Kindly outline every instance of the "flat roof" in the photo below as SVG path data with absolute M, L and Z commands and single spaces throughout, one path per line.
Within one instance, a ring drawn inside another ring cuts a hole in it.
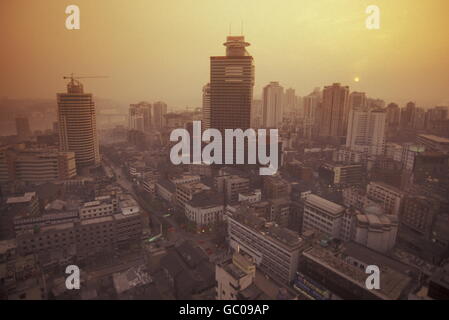
M 422 137 L 426 139 L 431 140 L 438 143 L 449 144 L 449 139 L 442 137 L 437 136 L 429 134 L 420 134 L 419 137 Z
M 31 201 L 33 197 L 37 196 L 36 195 L 36 192 L 28 192 L 23 195 L 24 196 L 14 197 L 10 197 L 8 198 L 6 203 L 9 204 L 25 203 Z
M 238 212 L 234 214 L 230 218 L 242 224 L 258 233 L 267 238 L 285 246 L 290 247 L 294 247 L 300 245 L 303 241 L 301 237 L 296 233 L 288 229 L 277 226 L 272 222 L 267 222 L 265 218 L 260 217 L 255 213 L 248 210 L 242 210 L 245 212 Z
M 99 223 L 108 222 L 113 221 L 113 217 L 109 215 L 110 216 L 106 216 L 89 219 L 84 219 L 81 221 L 81 225 L 87 225 Z
M 339 214 L 344 211 L 344 207 L 340 205 L 323 198 L 314 194 L 310 194 L 306 196 L 306 203 L 308 203 L 317 207 L 319 207 L 325 210 L 330 213 L 335 214 Z
M 363 270 L 348 263 L 341 257 L 337 256 L 332 252 L 326 249 L 318 247 L 313 247 L 303 253 L 305 256 L 318 263 L 327 267 L 358 286 L 367 290 L 365 284 L 367 275 Z M 375 295 L 383 299 L 399 299 L 404 289 L 408 286 L 411 281 L 411 278 L 388 267 L 382 266 L 378 266 L 381 270 L 380 285 L 380 289 L 370 291 Z

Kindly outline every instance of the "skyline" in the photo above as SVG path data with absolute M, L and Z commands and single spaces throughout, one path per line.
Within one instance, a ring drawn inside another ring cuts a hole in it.
M 170 107 L 201 107 L 201 88 L 208 82 L 209 57 L 223 54 L 226 49 L 223 45 L 232 22 L 234 34 L 240 34 L 240 25 L 243 20 L 245 37 L 251 44 L 251 55 L 255 58 L 256 71 L 255 98 L 259 98 L 265 85 L 272 81 L 279 81 L 284 88 L 293 87 L 300 96 L 308 95 L 313 89 L 337 82 L 350 86 L 350 90 L 367 92 L 368 96 L 403 105 L 408 101 L 416 101 L 417 106 L 427 107 L 449 104 L 449 64 L 446 58 L 449 54 L 449 41 L 446 36 L 447 22 L 444 14 L 449 8 L 449 2 L 438 0 L 410 5 L 410 1 L 359 1 L 345 0 L 345 5 L 338 6 L 330 1 L 282 1 L 274 5 L 268 1 L 225 2 L 219 1 L 166 1 L 159 3 L 136 1 L 123 7 L 116 1 L 78 1 L 81 13 L 81 29 L 69 31 L 64 26 L 66 6 L 71 3 L 46 1 L 38 4 L 19 1 L 2 2 L 0 28 L 6 32 L 5 47 L 10 49 L 0 53 L 4 71 L 0 80 L 0 96 L 12 98 L 52 98 L 66 86 L 61 77 L 73 72 L 77 74 L 108 75 L 110 79 L 85 81 L 86 90 L 100 97 L 127 104 L 137 100 L 166 101 Z M 379 5 L 381 12 L 381 30 L 369 30 L 365 28 L 366 7 L 371 4 Z
M 0 29 L 8 34 L 0 53 L 0 279 L 0 300 L 171 300 L 171 305 L 156 302 L 166 315 L 189 316 L 263 315 L 289 304 L 297 307 L 307 301 L 376 300 L 449 300 L 449 86 L 447 0 L 410 5 L 411 0 L 270 0 L 180 0 L 86 1 L 55 0 L 4 2 L 0 3 Z

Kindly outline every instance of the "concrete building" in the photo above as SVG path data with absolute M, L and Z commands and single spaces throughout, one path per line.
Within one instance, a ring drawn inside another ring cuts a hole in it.
M 320 97 L 320 92 L 318 89 L 318 94 L 314 93 L 308 95 L 303 98 L 303 110 L 304 120 L 303 124 L 304 128 L 304 136 L 310 140 L 314 134 L 316 126 L 320 117 L 318 110 L 320 103 L 321 98 Z
M 84 167 L 95 166 L 99 165 L 100 161 L 99 145 L 97 133 L 96 112 L 92 94 L 88 93 L 84 93 L 83 86 L 80 82 L 72 78 L 67 85 L 67 93 L 57 93 L 58 112 L 59 134 L 59 146 L 61 151 L 75 153 L 76 164 L 78 168 Z
M 367 108 L 367 104 L 366 93 L 362 92 L 351 92 L 349 95 L 349 110 L 364 110 Z
M 398 217 L 402 209 L 402 205 L 404 194 L 401 190 L 395 187 L 389 185 L 382 182 L 370 182 L 367 187 L 367 197 L 376 201 L 378 201 L 382 204 L 386 214 L 390 214 Z
M 349 87 L 340 85 L 339 83 L 334 83 L 333 85 L 324 87 L 323 92 L 323 97 L 321 118 L 319 128 L 319 137 L 334 138 L 345 136 L 347 127 L 349 111 L 348 104 Z
M 398 229 L 398 217 L 391 215 L 386 215 L 377 207 L 368 207 L 363 210 L 363 214 L 357 214 L 355 218 L 355 223 L 352 240 L 378 252 L 387 253 L 395 246 Z
M 131 104 L 129 108 L 128 127 L 130 130 L 134 130 L 142 132 L 146 132 L 150 131 L 153 122 L 152 115 L 152 105 L 147 102 L 141 102 L 136 104 Z
M 449 153 L 449 140 L 448 138 L 440 137 L 433 135 L 425 134 L 422 134 L 418 135 L 417 140 L 418 144 L 425 146 L 427 150 L 444 152 L 445 153 Z
M 280 86 L 278 82 L 272 82 L 263 88 L 263 126 L 266 128 L 278 128 L 282 124 L 284 112 L 284 90 L 282 86 Z
M 31 137 L 32 133 L 30 128 L 29 121 L 27 117 L 19 117 L 15 119 L 16 123 L 16 129 L 17 135 L 19 139 L 27 139 Z
M 230 246 L 236 251 L 240 251 L 252 257 L 253 260 L 260 269 L 275 279 L 284 283 L 288 283 L 293 280 L 297 269 L 300 252 L 304 244 L 302 239 L 296 233 L 284 228 L 277 227 L 272 223 L 267 223 L 267 220 L 250 211 L 240 210 L 227 217 L 229 242 Z
M 325 163 L 318 169 L 320 178 L 330 185 L 334 185 L 347 186 L 361 184 L 362 182 L 363 170 L 361 164 L 349 164 Z
M 210 83 L 204 85 L 202 91 L 202 121 L 201 126 L 203 131 L 204 130 L 209 129 L 211 124 L 211 113 L 210 92 Z
M 304 251 L 302 255 L 300 270 L 302 273 L 327 289 L 338 299 L 355 300 L 399 300 L 406 294 L 411 282 L 411 278 L 404 274 L 399 272 L 392 268 L 381 266 L 380 286 L 380 290 L 371 290 L 367 288 L 366 283 L 367 276 L 363 264 L 359 264 L 358 261 L 352 260 L 345 254 L 338 254 L 325 248 L 316 246 Z M 373 263 L 379 263 L 380 259 L 376 259 Z M 382 254 L 376 256 L 382 259 Z
M 169 180 L 163 179 L 159 179 L 156 184 L 156 193 L 158 197 L 172 204 L 174 204 L 176 196 L 176 185 L 172 182 Z
M 413 170 L 415 161 L 415 157 L 422 153 L 426 151 L 426 147 L 422 145 L 418 145 L 413 143 L 405 143 L 401 144 L 391 143 L 387 143 L 386 146 L 385 153 L 387 157 L 401 163 L 402 164 L 402 168 L 409 171 Z
M 153 105 L 153 125 L 156 130 L 160 130 L 166 126 L 166 122 L 165 117 L 167 113 L 167 104 L 163 102 L 159 101 L 160 102 L 155 102 Z
M 288 198 L 290 197 L 291 187 L 289 183 L 285 180 L 278 176 L 266 176 L 263 180 L 263 193 L 266 199 L 273 199 Z
M 223 175 L 215 178 L 215 182 L 217 189 L 219 193 L 224 193 L 226 202 L 231 202 L 238 201 L 239 195 L 240 193 L 244 193 L 249 191 L 249 179 L 235 175 Z
M 332 202 L 313 194 L 310 194 L 306 196 L 304 203 L 304 210 L 303 217 L 302 234 L 308 230 L 314 230 L 333 238 L 338 239 L 341 237 L 341 229 L 343 218 L 345 211 L 344 207 Z
M 240 202 L 255 203 L 261 201 L 262 195 L 261 190 L 257 189 L 256 190 L 247 192 L 239 193 L 238 196 L 238 201 Z
M 299 105 L 297 102 L 301 100 L 296 96 L 295 89 L 291 88 L 289 88 L 285 90 L 285 92 L 283 102 L 283 103 L 284 114 L 298 114 L 298 110 L 297 109 Z
M 224 261 L 216 265 L 215 279 L 217 284 L 216 291 L 216 300 L 239 300 L 239 294 L 244 290 L 250 287 L 254 282 L 256 267 L 249 257 L 237 252 L 233 254 L 232 259 Z
M 348 127 L 347 131 L 346 146 L 352 150 L 363 152 L 370 155 L 375 156 L 383 155 L 385 151 L 386 116 L 386 114 L 382 109 L 370 110 L 352 109 L 349 114 Z
M 440 209 L 440 204 L 437 200 L 423 196 L 413 195 L 406 195 L 403 201 L 403 207 L 400 219 L 401 224 L 413 230 L 427 239 L 432 239 L 432 232 L 435 221 Z
M 176 186 L 176 203 L 181 209 L 185 209 L 185 205 L 192 200 L 194 196 L 203 192 L 209 191 L 212 189 L 211 188 L 204 184 L 200 182 L 189 182 L 191 183 L 186 183 L 180 184 Z
M 338 148 L 340 149 L 334 151 L 332 158 L 333 161 L 336 162 L 348 164 L 355 164 L 362 163 L 366 161 L 366 155 L 364 152 L 360 151 L 351 150 L 350 148 Z
M 224 212 L 224 201 L 223 196 L 213 192 L 204 192 L 195 194 L 191 200 L 185 203 L 185 214 L 187 219 L 195 223 L 197 227 L 210 226 L 222 220 Z
M 20 181 L 30 183 L 38 183 L 49 182 L 59 180 L 67 180 L 75 177 L 77 173 L 76 168 L 74 152 L 62 152 L 52 148 L 26 148 L 23 146 L 19 145 L 17 146 L 0 148 L 0 183 L 10 181 Z
M 249 55 L 246 49 L 250 44 L 246 42 L 243 36 L 228 36 L 227 40 L 224 44 L 226 48 L 226 56 L 214 56 L 210 58 L 210 95 L 211 117 L 211 127 L 220 130 L 240 128 L 244 130 L 251 127 L 251 105 L 253 97 L 254 75 L 254 68 L 253 57 Z
M 15 216 L 23 216 L 34 217 L 40 215 L 40 210 L 39 201 L 36 192 L 28 192 L 21 196 L 9 197 L 6 200 L 6 210 L 10 212 L 14 213 Z
M 133 244 L 140 245 L 142 233 L 142 220 L 139 208 L 134 199 L 127 195 L 120 195 L 116 197 L 104 198 L 91 202 L 81 206 L 78 215 L 75 219 L 67 219 L 59 221 L 42 221 L 38 224 L 34 224 L 32 229 L 24 228 L 16 232 L 16 236 L 19 254 L 34 254 L 73 247 L 76 255 L 78 259 L 82 259 L 96 253 L 123 248 Z M 113 199 L 118 199 L 118 206 L 112 203 Z

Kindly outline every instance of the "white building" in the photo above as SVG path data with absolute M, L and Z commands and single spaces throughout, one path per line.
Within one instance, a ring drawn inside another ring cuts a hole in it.
M 284 90 L 282 86 L 280 86 L 278 82 L 270 82 L 263 90 L 263 126 L 269 128 L 276 128 L 282 123 L 283 117 L 283 102 Z
M 235 252 L 231 261 L 225 261 L 216 265 L 216 270 L 215 277 L 217 283 L 216 292 L 217 292 L 216 299 L 219 300 L 237 300 L 239 293 L 252 285 L 254 281 L 256 268 L 254 263 L 249 258 Z
M 370 182 L 367 188 L 367 198 L 373 200 L 378 201 L 382 204 L 386 214 L 391 215 L 399 216 L 404 196 L 404 193 L 399 189 L 395 187 L 382 182 Z
M 255 191 L 249 192 L 239 193 L 238 197 L 238 201 L 241 202 L 246 202 L 253 203 L 261 201 L 262 193 L 261 195 L 261 190 L 257 189 Z
M 222 197 L 218 196 L 218 194 L 213 194 L 207 192 L 194 196 L 192 200 L 185 203 L 185 215 L 190 221 L 195 222 L 197 226 L 209 226 L 223 219 L 224 209 L 224 202 Z
M 411 143 L 405 143 L 401 145 L 394 143 L 388 143 L 386 149 L 386 156 L 392 159 L 401 163 L 403 169 L 411 171 L 413 169 L 416 155 L 425 151 L 427 149 L 423 146 L 418 145 Z
M 359 151 L 352 150 L 348 148 L 340 148 L 342 149 L 335 150 L 333 153 L 333 160 L 334 162 L 353 163 L 362 163 L 366 158 L 364 153 Z
M 354 109 L 349 112 L 348 128 L 347 133 L 346 146 L 352 150 L 366 153 L 375 156 L 384 154 L 385 150 L 386 111 L 381 110 L 370 110 L 368 111 L 364 110 Z
M 304 244 L 302 239 L 296 233 L 284 228 L 280 228 L 251 212 L 237 212 L 227 217 L 229 242 L 230 246 L 236 251 L 240 251 L 252 257 L 253 261 L 262 271 L 284 283 L 288 283 L 293 280 L 297 272 L 299 255 Z
M 358 214 L 356 217 L 353 236 L 354 241 L 376 251 L 383 253 L 386 253 L 392 249 L 395 245 L 398 228 L 398 218 L 395 216 L 382 214 L 378 207 L 369 207 L 364 210 L 364 214 Z
M 119 201 L 117 197 L 105 196 L 100 197 L 96 197 L 94 201 L 85 202 L 80 206 L 79 211 L 80 218 L 84 219 L 89 218 L 94 218 L 111 215 L 118 212 L 119 208 Z
M 345 211 L 344 207 L 313 194 L 310 194 L 305 197 L 303 220 L 303 233 L 307 230 L 315 230 L 333 238 L 340 238 L 341 227 L 343 216 Z

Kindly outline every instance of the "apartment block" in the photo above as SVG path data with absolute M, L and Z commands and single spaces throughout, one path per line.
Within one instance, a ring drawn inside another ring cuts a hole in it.
M 278 227 L 273 223 L 268 223 L 266 219 L 260 217 L 253 212 L 239 211 L 227 217 L 228 225 L 228 233 L 230 246 L 236 251 L 240 251 L 252 257 L 256 264 L 262 271 L 284 283 L 288 283 L 293 280 L 297 269 L 300 252 L 304 244 L 302 239 L 296 233 L 284 228 Z

